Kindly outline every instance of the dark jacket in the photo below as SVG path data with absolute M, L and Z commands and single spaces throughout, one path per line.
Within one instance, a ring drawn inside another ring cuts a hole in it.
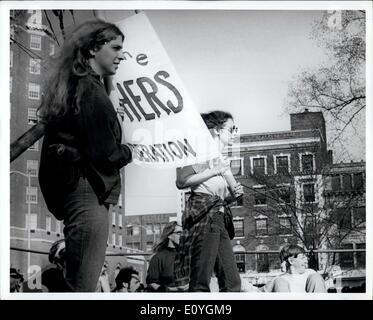
M 47 125 L 41 155 L 39 174 L 39 183 L 48 208 L 58 219 L 63 219 L 63 213 L 59 212 L 64 197 L 76 188 L 79 177 L 83 176 L 87 178 L 97 196 L 100 203 L 109 203 L 116 204 L 121 190 L 120 169 L 131 161 L 132 153 L 128 146 L 121 144 L 122 133 L 120 124 L 113 106 L 98 76 L 89 74 L 79 80 L 74 101 L 74 107 L 69 112 L 56 122 Z

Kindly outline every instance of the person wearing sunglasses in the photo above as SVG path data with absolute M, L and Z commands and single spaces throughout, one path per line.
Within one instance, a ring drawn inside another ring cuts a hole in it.
M 228 180 L 230 169 L 230 161 L 223 158 L 216 158 L 199 164 L 186 166 L 177 169 L 176 185 L 178 189 L 191 188 L 191 194 L 182 217 L 183 234 L 182 234 L 178 253 L 174 265 L 176 283 L 180 286 L 189 284 L 189 292 L 209 292 L 211 277 L 214 271 L 217 276 L 219 284 L 219 291 L 232 292 L 239 292 L 241 288 L 241 283 L 230 239 L 234 238 L 234 229 L 232 215 L 228 205 L 239 197 L 243 195 L 243 188 L 239 183 L 235 183 L 232 187 Z M 222 111 L 214 111 L 201 115 L 214 141 L 221 152 L 227 147 L 233 144 L 237 128 L 234 123 L 233 117 L 230 113 Z
M 180 236 L 182 232 L 182 227 L 174 221 L 167 224 L 164 228 L 159 241 L 154 247 L 154 254 L 150 261 L 146 280 L 148 292 L 159 292 L 178 291 L 181 289 L 175 287 L 174 278 L 174 269 L 173 269 L 176 252 L 180 240 Z

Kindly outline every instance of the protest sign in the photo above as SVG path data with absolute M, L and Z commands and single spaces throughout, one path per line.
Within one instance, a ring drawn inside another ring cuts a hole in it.
M 219 152 L 214 144 L 211 136 L 187 92 L 183 84 L 148 19 L 143 12 L 116 23 L 125 35 L 124 48 L 124 59 L 119 66 L 116 74 L 112 80 L 112 89 L 110 96 L 115 107 L 122 106 L 124 109 L 123 128 L 125 142 L 133 147 L 133 157 L 134 163 L 142 166 L 164 168 L 173 168 L 202 162 L 219 156 Z

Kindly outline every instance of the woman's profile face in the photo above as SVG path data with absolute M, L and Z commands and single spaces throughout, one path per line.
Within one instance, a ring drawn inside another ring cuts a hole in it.
M 234 133 L 235 127 L 234 122 L 232 119 L 228 119 L 224 124 L 222 128 L 219 130 L 219 134 L 220 142 L 225 146 L 232 145 L 234 140 Z
M 121 36 L 117 36 L 116 38 L 105 44 L 98 50 L 94 52 L 94 58 L 93 58 L 97 70 L 94 71 L 98 72 L 101 76 L 114 75 L 119 67 L 119 63 L 125 58 L 122 51 L 123 47 L 123 41 Z

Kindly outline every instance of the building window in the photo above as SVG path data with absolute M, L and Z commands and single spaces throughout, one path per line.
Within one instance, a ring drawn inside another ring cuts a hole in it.
M 37 110 L 36 108 L 28 108 L 28 123 L 29 125 L 33 125 L 37 124 L 38 121 Z
M 49 45 L 49 55 L 51 56 L 55 54 L 55 44 L 51 43 Z
M 339 255 L 340 261 L 340 267 L 343 269 L 353 269 L 354 267 L 354 260 L 353 253 L 352 251 L 350 252 L 346 252 L 340 253 L 340 257 Z M 353 244 L 349 243 L 351 244 L 342 244 L 341 249 L 353 249 Z
M 116 212 L 114 211 L 112 211 L 112 225 L 115 226 L 116 224 Z
M 41 36 L 37 35 L 35 35 L 31 34 L 30 37 L 30 48 L 35 50 L 39 50 L 40 52 L 41 48 Z
M 131 225 L 132 226 L 127 226 L 127 236 L 133 236 L 133 226 Z
M 29 204 L 27 203 L 33 204 L 37 204 L 38 202 L 38 188 L 36 187 L 26 187 L 26 203 Z
M 356 256 L 357 268 L 365 269 L 366 267 L 366 253 L 364 252 L 356 252 Z M 356 244 L 356 249 L 366 249 L 366 244 L 364 243 L 360 243 Z
M 233 221 L 235 232 L 235 237 L 244 237 L 244 219 L 242 218 L 234 218 Z
M 279 230 L 281 235 L 287 235 L 292 233 L 292 230 L 290 217 L 280 217 L 279 219 L 279 223 L 280 227 Z
M 337 224 L 339 231 L 347 229 L 351 229 L 352 225 L 352 219 L 351 212 L 351 208 L 347 207 L 343 207 L 335 209 L 335 221 Z
M 51 231 L 51 224 L 52 220 L 50 216 L 47 216 L 46 219 L 46 230 L 49 234 Z
M 302 154 L 301 157 L 301 172 L 306 173 L 313 173 L 314 171 L 314 155 L 312 154 Z
M 118 225 L 121 229 L 123 225 L 123 217 L 121 213 L 119 213 L 118 216 Z
M 286 155 L 278 155 L 280 156 L 275 156 L 275 174 L 288 174 L 290 171 L 290 162 L 289 160 L 290 156 Z
M 27 149 L 30 151 L 39 151 L 39 141 L 36 141 L 32 146 Z
M 138 226 L 133 226 L 133 236 L 137 236 L 140 235 L 140 227 Z
M 14 67 L 13 66 L 13 50 L 10 50 L 10 68 Z
M 146 226 L 146 234 L 149 235 L 153 235 L 153 225 L 151 223 L 147 223 Z
M 266 158 L 264 157 L 255 157 L 250 159 L 252 159 L 252 174 L 257 175 L 264 175 L 267 173 L 266 162 Z
M 29 63 L 29 72 L 32 74 L 40 74 L 40 65 L 41 61 L 40 59 L 36 59 L 30 58 Z
M 28 174 L 33 177 L 37 177 L 38 175 L 38 160 L 27 160 L 27 174 Z
M 243 175 L 243 159 L 234 159 L 230 160 L 230 167 L 233 175 Z
M 37 228 L 37 219 L 38 215 L 36 214 L 30 214 L 30 230 L 36 230 Z
M 348 191 L 352 189 L 352 179 L 350 174 L 344 174 L 343 173 L 342 178 L 343 189 Z
M 256 234 L 257 236 L 261 236 L 268 235 L 268 219 L 266 218 L 259 218 L 255 220 Z
M 161 230 L 160 224 L 156 223 L 155 225 L 154 223 L 154 232 L 156 235 L 160 234 L 160 228 Z
M 61 231 L 61 222 L 57 220 L 56 221 L 56 232 L 58 237 L 62 232 Z
M 34 100 L 40 100 L 40 85 L 38 84 L 33 83 L 29 83 L 28 90 L 28 98 Z
M 340 175 L 332 175 L 331 179 L 332 187 L 332 191 L 340 191 L 341 189 L 341 182 Z
M 25 221 L 26 223 L 26 229 L 30 228 L 30 231 L 34 232 L 37 228 L 37 214 L 35 214 L 31 213 L 30 216 L 30 225 L 28 225 L 28 214 L 25 215 L 26 219 Z
M 148 252 L 152 252 L 153 248 L 153 242 L 147 242 L 146 245 L 146 251 Z
M 290 192 L 290 187 L 288 186 L 279 186 L 277 191 L 278 199 L 279 203 L 282 204 L 289 204 L 291 203 Z
M 116 245 L 116 235 L 114 231 L 112 234 L 112 244 L 114 248 Z
M 254 205 L 256 206 L 261 205 L 265 205 L 267 204 L 266 193 L 265 188 L 254 188 L 253 193 L 254 191 Z
M 269 255 L 265 253 L 261 253 L 257 254 L 257 272 L 269 272 Z
M 122 235 L 118 235 L 118 243 L 119 247 L 122 247 L 123 245 L 123 236 Z
M 353 186 L 355 190 L 360 190 L 364 188 L 363 175 L 363 173 L 357 173 L 353 175 Z
M 304 202 L 315 202 L 315 188 L 313 183 L 308 183 L 310 184 L 303 184 L 303 196 Z

